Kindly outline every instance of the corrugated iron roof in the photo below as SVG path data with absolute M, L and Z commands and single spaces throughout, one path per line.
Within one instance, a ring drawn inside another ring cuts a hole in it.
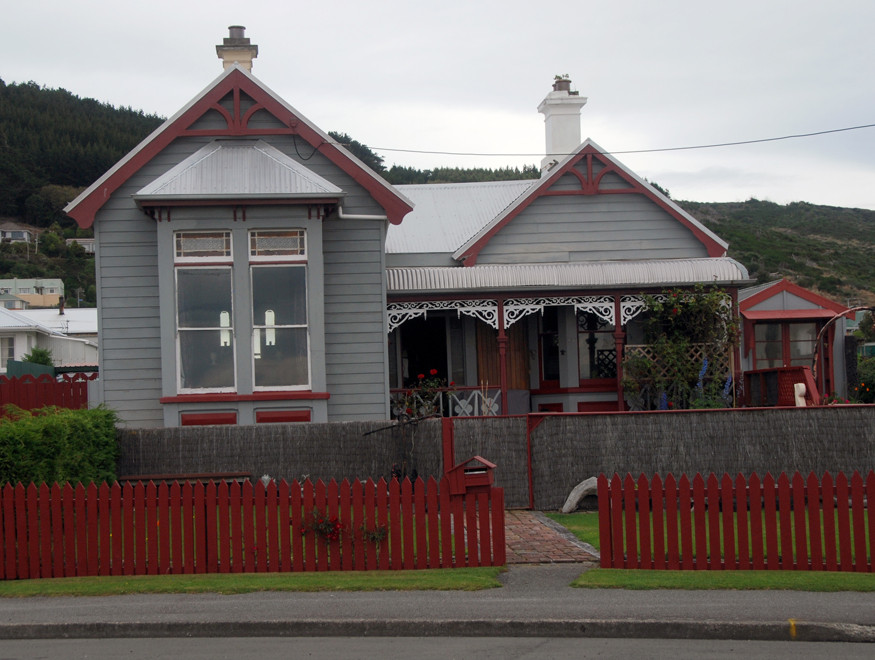
M 400 185 L 395 187 L 414 203 L 414 210 L 406 216 L 402 224 L 389 226 L 386 243 L 386 252 L 390 254 L 409 253 L 452 253 L 492 220 L 516 199 L 535 184 L 535 180 L 468 183 Z
M 97 308 L 83 308 L 67 307 L 62 315 L 58 309 L 35 309 L 19 310 L 15 312 L 20 316 L 50 329 L 55 332 L 67 335 L 90 334 L 96 335 L 98 331 Z
M 763 291 L 779 283 L 782 280 L 775 280 L 762 284 L 756 285 L 742 289 L 739 289 L 738 294 L 738 298 L 739 302 Z
M 544 264 L 489 265 L 466 267 L 416 267 L 387 269 L 388 289 L 389 293 L 420 292 L 450 292 L 525 289 L 565 289 L 643 287 L 665 287 L 674 285 L 748 283 L 750 278 L 744 266 L 731 258 L 719 258 Z
M 342 189 L 290 158 L 272 146 L 262 141 L 230 141 L 216 140 L 200 149 L 138 192 L 133 198 L 140 200 L 155 200 L 173 198 L 245 198 L 258 197 L 281 198 L 308 197 L 340 197 L 343 193 Z
M 19 313 L 0 307 L 0 329 L 9 330 L 32 330 L 49 335 L 56 334 L 52 329 L 43 325 L 36 321 L 21 315 Z

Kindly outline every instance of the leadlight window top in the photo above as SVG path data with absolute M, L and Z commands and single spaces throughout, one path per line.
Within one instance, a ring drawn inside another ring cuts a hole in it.
M 289 230 L 254 230 L 249 233 L 250 241 L 250 259 L 254 261 L 263 260 L 300 260 L 306 258 L 306 242 L 305 229 L 291 229 Z
M 227 260 L 232 258 L 231 231 L 199 232 L 190 232 L 186 231 L 175 233 L 175 262 L 188 262 L 204 260 Z

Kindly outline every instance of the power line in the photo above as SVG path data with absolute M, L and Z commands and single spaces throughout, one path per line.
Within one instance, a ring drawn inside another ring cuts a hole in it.
M 875 127 L 875 123 L 813 132 L 757 139 L 686 146 L 600 152 L 604 155 L 617 155 L 666 152 L 705 149 L 764 143 L 804 138 L 836 133 L 852 131 Z M 438 151 L 381 147 L 367 147 L 374 151 L 408 153 L 432 155 L 495 157 L 532 157 L 539 158 L 545 155 L 541 153 L 495 153 Z M 571 154 L 548 154 L 548 156 L 564 157 Z M 334 144 L 349 146 L 339 142 Z

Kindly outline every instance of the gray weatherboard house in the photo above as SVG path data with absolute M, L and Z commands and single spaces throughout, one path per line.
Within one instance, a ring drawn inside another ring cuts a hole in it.
M 457 415 L 514 413 L 542 410 L 586 411 L 625 410 L 618 357 L 642 339 L 635 319 L 644 306 L 640 295 L 700 283 L 721 285 L 733 294 L 750 280 L 744 267 L 726 256 L 727 244 L 588 139 L 581 143 L 579 113 L 586 101 L 560 79 L 541 104 L 548 140 L 539 180 L 392 187 L 252 75 L 249 68 L 258 51 L 236 26 L 217 49 L 225 67 L 220 76 L 65 208 L 78 223 L 95 231 L 100 338 L 100 397 L 131 427 L 389 419 L 393 394 L 432 369 L 456 385 L 443 413 Z

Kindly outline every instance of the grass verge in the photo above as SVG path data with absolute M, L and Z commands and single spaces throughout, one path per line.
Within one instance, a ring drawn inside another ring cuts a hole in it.
M 504 569 L 500 567 L 483 567 L 408 571 L 368 571 L 313 573 L 216 574 L 160 576 L 88 577 L 18 580 L 0 582 L 0 597 L 67 596 L 101 596 L 130 594 L 211 593 L 232 594 L 265 591 L 295 591 L 300 592 L 333 591 L 451 590 L 470 591 L 500 587 L 497 577 Z
M 670 589 L 695 590 L 790 590 L 820 592 L 833 592 L 846 591 L 875 592 L 875 574 L 842 573 L 811 571 L 681 571 L 602 569 L 592 569 L 585 572 L 573 582 L 571 586 L 586 588 L 611 588 L 637 590 Z

